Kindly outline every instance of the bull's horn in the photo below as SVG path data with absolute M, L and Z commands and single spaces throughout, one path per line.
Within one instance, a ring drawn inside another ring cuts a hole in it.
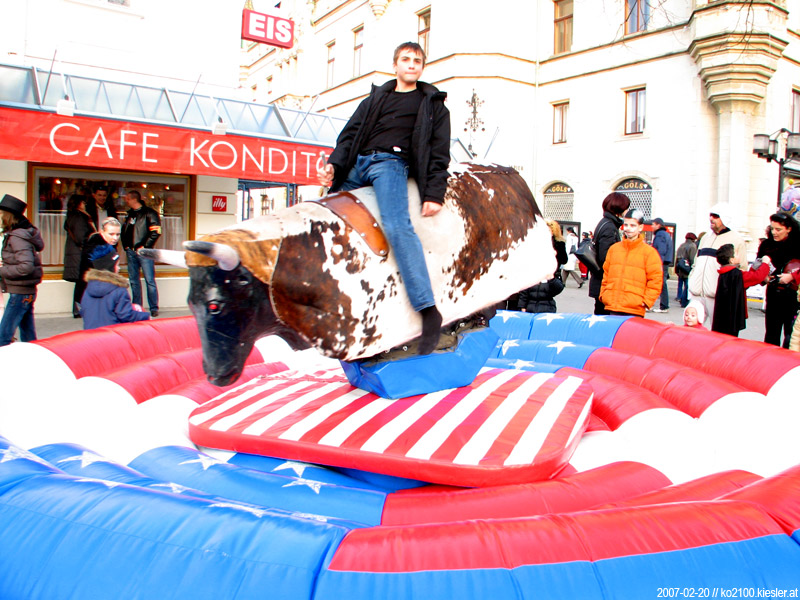
M 237 251 L 232 247 L 225 244 L 202 241 L 187 241 L 182 244 L 187 250 L 207 256 L 217 261 L 219 268 L 225 271 L 231 271 L 237 268 L 240 263 L 240 258 Z
M 181 251 L 144 248 L 139 248 L 138 253 L 139 255 L 157 262 L 185 268 L 187 268 L 185 257 L 185 253 Z

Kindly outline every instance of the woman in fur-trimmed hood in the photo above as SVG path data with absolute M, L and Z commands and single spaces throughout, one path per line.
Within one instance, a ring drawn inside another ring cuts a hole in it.
M 84 329 L 93 329 L 105 326 L 146 320 L 150 319 L 150 314 L 134 308 L 128 291 L 129 285 L 128 278 L 119 274 L 119 255 L 112 245 L 106 244 L 94 249 L 89 257 L 92 267 L 85 275 L 87 286 L 81 301 L 81 314 L 84 320 Z

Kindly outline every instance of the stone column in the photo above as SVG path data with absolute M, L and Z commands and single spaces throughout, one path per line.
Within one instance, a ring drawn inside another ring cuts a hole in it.
M 740 216 L 737 226 L 741 228 L 748 226 L 747 217 L 750 213 L 750 166 L 752 159 L 752 142 L 756 127 L 753 122 L 753 116 L 758 106 L 766 97 L 768 84 L 788 43 L 786 25 L 788 13 L 782 0 L 770 3 L 746 2 L 739 0 L 722 1 L 710 3 L 705 0 L 697 0 L 691 20 L 693 39 L 688 50 L 698 66 L 699 74 L 705 85 L 708 100 L 716 109 L 718 117 L 718 148 L 717 197 L 708 199 L 709 206 L 716 202 L 728 202 L 735 213 Z M 698 213 L 702 214 L 707 207 L 698 206 Z

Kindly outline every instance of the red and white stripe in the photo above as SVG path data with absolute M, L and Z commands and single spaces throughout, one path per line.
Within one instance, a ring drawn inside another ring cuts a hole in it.
M 387 400 L 350 385 L 340 372 L 306 375 L 282 373 L 266 377 L 228 393 L 196 409 L 189 420 L 193 427 L 221 433 L 237 442 L 230 445 L 245 452 L 246 439 L 259 438 L 320 446 L 345 452 L 377 453 L 407 460 L 493 468 L 534 464 L 574 446 L 588 419 L 591 405 L 592 389 L 578 377 L 495 369 L 482 372 L 471 385 L 398 400 Z

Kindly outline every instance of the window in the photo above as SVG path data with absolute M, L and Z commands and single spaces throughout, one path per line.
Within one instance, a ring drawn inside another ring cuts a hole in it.
M 139 191 L 144 202 L 160 214 L 162 222 L 162 234 L 155 246 L 160 249 L 182 250 L 182 242 L 186 240 L 189 227 L 189 178 L 141 173 L 112 172 L 34 168 L 34 187 L 34 216 L 33 221 L 39 228 L 46 245 L 41 257 L 43 265 L 52 267 L 62 265 L 66 232 L 63 227 L 66 215 L 67 202 L 73 194 L 82 194 L 87 197 L 89 202 L 96 202 L 92 194 L 101 186 L 107 190 L 106 206 L 112 206 L 122 223 L 128 208 L 124 198 L 128 190 L 135 189 Z
M 332 87 L 333 83 L 335 55 L 335 41 L 331 41 L 327 46 L 327 78 L 326 80 L 328 88 Z
M 271 95 L 273 91 L 273 76 L 271 75 L 266 78 L 266 91 L 267 95 Z
M 626 135 L 643 133 L 645 126 L 645 88 L 626 91 L 626 98 L 625 131 Z
M 431 16 L 431 9 L 429 7 L 418 13 L 418 43 L 422 48 L 427 58 L 429 50 L 429 40 Z
M 791 128 L 792 132 L 800 132 L 800 91 L 794 90 L 792 94 L 792 105 Z
M 572 21 L 573 13 L 573 0 L 555 0 L 554 37 L 555 41 L 554 46 L 554 52 L 558 54 L 571 51 L 573 22 Z
M 616 186 L 615 191 L 620 192 L 628 196 L 630 200 L 630 208 L 641 210 L 644 215 L 645 220 L 650 220 L 652 211 L 652 187 L 646 182 L 637 178 L 630 178 L 621 182 Z
M 649 0 L 626 0 L 625 29 L 625 34 L 630 34 L 646 30 L 649 18 Z
M 353 76 L 358 78 L 362 73 L 362 62 L 363 34 L 364 28 L 361 26 L 354 30 L 354 55 Z
M 567 141 L 567 118 L 569 106 L 568 102 L 554 104 L 553 123 L 553 144 L 564 143 Z
M 252 102 L 257 102 L 257 84 L 255 84 L 251 86 L 251 90 Z
M 548 187 L 544 193 L 544 214 L 546 219 L 555 219 L 561 223 L 573 220 L 574 190 L 567 184 L 563 182 L 557 182 Z

